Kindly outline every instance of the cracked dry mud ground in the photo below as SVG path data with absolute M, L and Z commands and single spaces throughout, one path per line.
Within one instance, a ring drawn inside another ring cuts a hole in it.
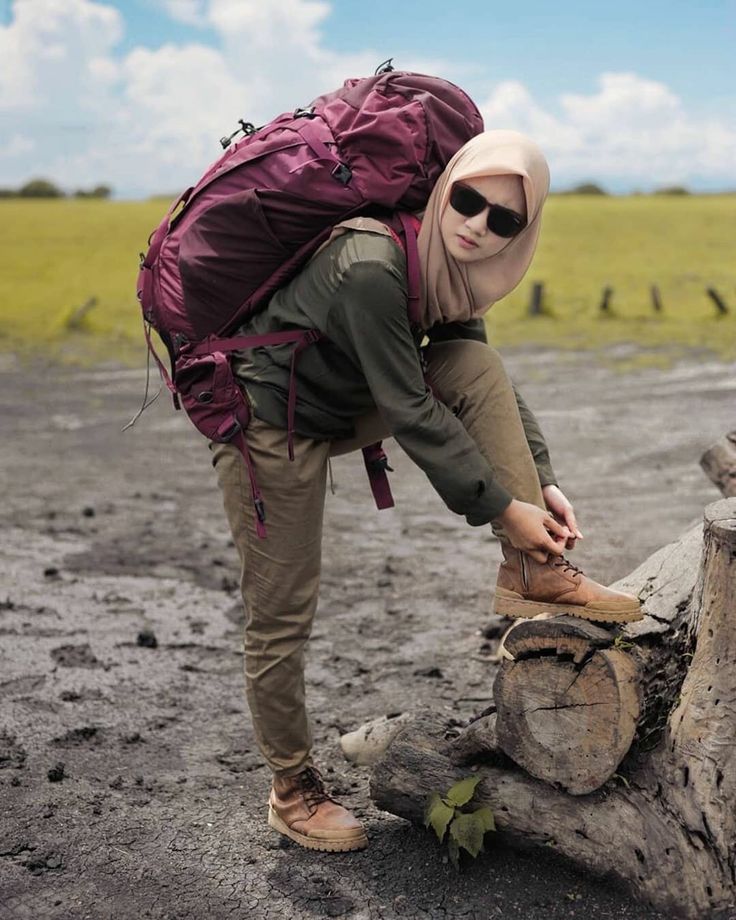
M 79 370 L 24 366 L 7 355 L 0 362 L 2 520 L 0 547 L 0 917 L 5 920 L 289 918 L 645 918 L 658 916 L 606 881 L 581 874 L 546 849 L 517 852 L 489 834 L 485 853 L 457 874 L 431 834 L 375 808 L 368 797 L 368 769 L 345 763 L 338 746 L 339 734 L 381 714 L 431 706 L 463 720 L 487 705 L 496 668 L 479 655 L 500 550 L 488 528 L 473 529 L 445 509 L 420 472 L 390 443 L 396 509 L 375 513 L 359 455 L 335 462 L 336 493 L 327 497 L 322 597 L 308 654 L 308 700 L 314 724 L 315 754 L 333 791 L 366 822 L 371 846 L 354 854 L 315 854 L 281 839 L 265 822 L 269 775 L 254 744 L 243 693 L 238 572 L 205 443 L 163 397 L 125 436 L 119 430 L 140 401 L 143 373 L 114 367 Z M 651 368 L 621 376 L 605 365 L 614 353 L 563 355 L 537 348 L 505 352 L 506 363 L 544 428 L 561 485 L 575 504 L 585 540 L 570 558 L 606 584 L 626 573 L 702 515 L 703 506 L 719 496 L 697 465 L 701 452 L 733 425 L 734 367 L 695 353 L 666 371 Z

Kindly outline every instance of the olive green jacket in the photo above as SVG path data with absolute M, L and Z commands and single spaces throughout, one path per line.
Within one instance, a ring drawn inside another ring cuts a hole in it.
M 306 348 L 298 357 L 295 431 L 301 435 L 321 440 L 352 437 L 354 418 L 377 408 L 398 443 L 426 474 L 446 505 L 475 525 L 488 523 L 504 510 L 513 497 L 497 480 L 491 467 L 455 414 L 433 396 L 423 378 L 420 343 L 424 333 L 410 326 L 407 313 L 407 283 L 405 255 L 392 239 L 373 233 L 351 231 L 330 242 L 287 286 L 275 293 L 266 310 L 253 316 L 239 334 L 260 334 L 287 329 L 316 328 L 327 337 Z M 246 391 L 255 416 L 277 427 L 286 428 L 290 367 L 293 345 L 255 348 L 235 353 L 233 367 Z M 524 428 L 542 484 L 556 483 L 545 441 L 536 419 L 514 387 Z M 427 334 L 430 342 L 459 338 L 486 339 L 482 320 L 433 327 Z

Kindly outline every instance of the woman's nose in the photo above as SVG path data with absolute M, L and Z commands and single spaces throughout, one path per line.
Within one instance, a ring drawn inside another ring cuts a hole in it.
M 468 228 L 472 230 L 477 236 L 482 236 L 488 231 L 487 222 L 487 216 L 488 208 L 486 207 L 478 214 L 472 217 L 466 218 L 465 222 Z

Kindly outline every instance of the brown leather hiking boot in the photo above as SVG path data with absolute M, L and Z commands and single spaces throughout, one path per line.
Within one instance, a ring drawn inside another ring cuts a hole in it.
M 367 847 L 368 841 L 364 828 L 351 812 L 326 793 L 320 771 L 315 766 L 309 766 L 291 777 L 274 777 L 269 802 L 268 824 L 304 847 L 325 851 L 346 851 Z
M 561 556 L 549 554 L 546 563 L 539 563 L 527 554 L 502 542 L 504 561 L 500 564 L 495 592 L 495 613 L 501 616 L 531 618 L 543 612 L 571 615 L 598 622 L 622 623 L 636 621 L 644 617 L 637 597 L 601 585 L 586 576 L 583 571 Z

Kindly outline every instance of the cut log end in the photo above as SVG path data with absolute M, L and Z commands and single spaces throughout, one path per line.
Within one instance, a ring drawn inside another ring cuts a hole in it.
M 530 621 L 517 625 L 505 644 L 516 660 L 504 662 L 496 678 L 494 689 L 497 711 L 496 733 L 499 748 L 530 774 L 576 795 L 588 793 L 600 787 L 611 777 L 630 748 L 640 713 L 639 673 L 635 661 L 621 649 L 613 648 L 614 636 L 597 626 L 571 617 L 557 617 L 550 620 Z

